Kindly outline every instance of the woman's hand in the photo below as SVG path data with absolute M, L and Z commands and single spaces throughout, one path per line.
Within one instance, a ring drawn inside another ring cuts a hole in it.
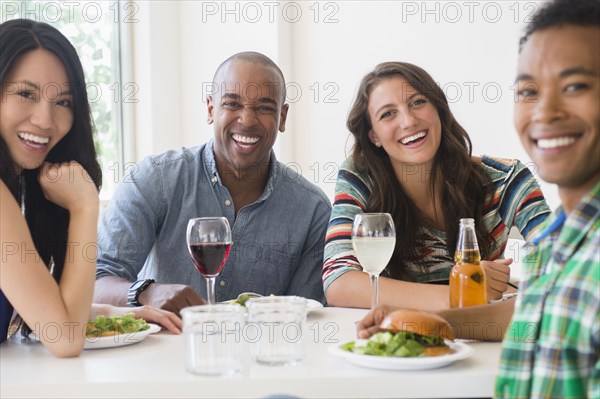
M 42 166 L 39 173 L 39 183 L 46 199 L 66 209 L 71 213 L 78 210 L 87 208 L 98 209 L 99 203 L 98 193 L 93 181 L 85 169 L 78 162 L 72 161 L 67 163 L 53 164 L 45 162 Z
M 483 267 L 486 278 L 488 300 L 497 300 L 502 298 L 504 292 L 508 289 L 508 285 L 510 278 L 510 269 L 509 265 L 513 262 L 509 257 L 508 259 L 499 259 L 495 261 L 481 261 L 481 266 Z

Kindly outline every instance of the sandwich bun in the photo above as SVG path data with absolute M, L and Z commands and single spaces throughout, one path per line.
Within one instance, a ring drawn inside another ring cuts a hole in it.
M 428 347 L 424 346 L 424 350 L 423 354 L 428 357 L 439 356 L 450 354 L 452 353 L 452 349 L 448 346 L 446 345 L 442 345 L 444 346 L 440 346 Z
M 395 332 L 403 331 L 410 332 L 424 336 L 437 336 L 444 339 L 455 340 L 455 335 L 450 325 L 446 320 L 439 316 L 434 314 L 421 311 L 405 309 L 401 309 L 392 312 L 386 316 L 379 327 Z

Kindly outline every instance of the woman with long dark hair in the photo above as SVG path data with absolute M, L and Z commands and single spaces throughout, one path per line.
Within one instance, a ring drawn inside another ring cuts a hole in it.
M 459 218 L 474 218 L 488 284 L 488 298 L 498 299 L 507 288 L 510 260 L 498 260 L 505 248 L 510 228 L 516 226 L 526 239 L 548 215 L 549 210 L 538 184 L 526 167 L 516 160 L 472 156 L 470 138 L 451 113 L 445 94 L 427 72 L 411 63 L 389 62 L 379 65 L 363 78 L 347 121 L 347 127 L 356 141 L 349 158 L 342 166 L 338 176 L 334 204 L 327 234 L 323 272 L 324 287 L 328 303 L 335 306 L 370 307 L 369 276 L 362 269 L 353 252 L 350 235 L 354 215 L 363 212 L 389 212 L 393 217 L 397 233 L 396 246 L 391 259 L 380 279 L 379 292 L 380 303 L 422 309 L 440 309 L 448 306 L 448 280 L 457 239 Z
M 14 310 L 25 323 L 24 331 L 31 327 L 50 351 L 57 356 L 72 356 L 80 353 L 84 340 L 83 328 L 90 317 L 98 313 L 122 313 L 133 309 L 97 306 L 90 312 L 95 278 L 96 234 L 99 205 L 98 193 L 101 183 L 101 173 L 93 141 L 92 124 L 82 65 L 73 46 L 59 31 L 47 24 L 28 20 L 13 20 L 0 24 L 0 230 L 2 250 L 0 264 L 0 342 L 5 341 Z M 160 322 L 173 331 L 177 331 L 178 318 L 171 313 L 148 308 L 134 309 L 137 316 Z M 47 337 L 41 332 L 51 325 L 59 330 L 58 336 Z

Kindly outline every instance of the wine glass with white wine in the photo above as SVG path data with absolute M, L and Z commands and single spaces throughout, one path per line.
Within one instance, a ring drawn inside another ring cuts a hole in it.
M 371 282 L 371 308 L 374 308 L 378 302 L 378 279 L 379 275 L 386 267 L 394 251 L 396 239 L 396 234 L 393 219 L 389 213 L 364 213 L 355 215 L 352 231 L 352 242 L 355 254 L 364 271 L 369 274 Z

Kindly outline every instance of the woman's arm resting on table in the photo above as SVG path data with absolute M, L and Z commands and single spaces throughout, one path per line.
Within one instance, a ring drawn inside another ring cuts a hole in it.
M 28 226 L 18 204 L 3 182 L 0 182 L 0 236 L 3 244 L 15 244 L 15 250 L 12 254 L 6 253 L 0 260 L 0 288 L 23 319 L 37 334 L 40 340 L 49 351 L 59 357 L 77 356 L 81 352 L 84 342 L 83 330 L 89 316 L 93 292 L 96 257 L 96 234 L 99 205 L 98 194 L 95 187 L 86 171 L 76 162 L 58 164 L 44 164 L 40 172 L 40 185 L 47 199 L 69 211 L 70 216 L 68 229 L 67 248 L 62 276 L 59 285 L 53 278 L 35 248 Z M 60 328 L 58 338 L 44 334 L 45 328 L 50 325 Z
M 417 283 L 408 282 L 383 277 L 379 279 L 379 304 L 397 307 L 431 311 L 446 309 L 449 305 L 449 291 L 448 286 Z M 332 282 L 327 289 L 326 294 L 327 301 L 330 306 L 365 308 L 370 308 L 371 288 L 370 278 L 367 273 L 357 270 L 344 273 Z

